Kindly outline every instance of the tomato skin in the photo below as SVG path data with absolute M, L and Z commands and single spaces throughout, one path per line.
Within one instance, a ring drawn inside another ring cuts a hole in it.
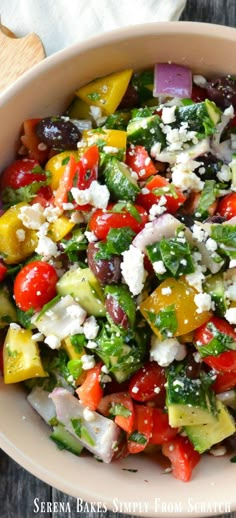
M 81 403 L 90 409 L 90 410 L 95 411 L 97 408 L 102 398 L 103 394 L 103 390 L 100 383 L 100 380 L 102 364 L 101 362 L 97 364 L 93 368 L 87 371 L 86 379 L 80 387 L 76 391 L 80 399 Z
M 172 465 L 173 473 L 174 477 L 184 482 L 188 482 L 191 478 L 193 469 L 198 463 L 200 460 L 200 454 L 194 450 L 193 446 L 189 440 L 189 439 L 181 436 L 177 436 L 172 440 L 163 445 L 162 450 L 163 454 L 170 459 Z
M 167 179 L 157 174 L 147 182 L 145 186 L 150 192 L 146 194 L 140 193 L 136 199 L 137 203 L 144 207 L 148 211 L 150 210 L 153 204 L 157 204 L 159 202 L 161 195 L 158 195 L 151 191 L 153 191 L 157 189 L 161 189 L 166 186 L 170 185 Z M 175 188 L 176 197 L 169 194 L 164 194 L 166 199 L 166 203 L 165 205 L 167 212 L 175 213 L 178 209 L 186 200 L 186 196 L 182 192 L 178 191 L 179 190 Z
M 129 212 L 124 209 L 122 213 L 111 212 L 115 204 L 109 204 L 106 212 L 102 209 L 98 209 L 93 213 L 91 218 L 89 222 L 89 227 L 92 232 L 94 232 L 98 239 L 102 240 L 106 239 L 108 233 L 111 228 L 115 228 L 130 227 L 136 234 L 140 231 L 148 221 L 148 217 L 147 213 L 144 208 L 137 205 L 134 206 L 138 211 L 141 218 L 141 222 L 137 221 Z
M 42 173 L 36 173 L 32 172 L 33 169 L 41 166 L 37 160 L 28 158 L 24 158 L 15 161 L 9 166 L 4 170 L 1 176 L 1 188 L 4 189 L 8 187 L 15 189 L 23 187 L 30 184 L 35 181 L 46 181 L 47 178 L 45 173 L 42 170 Z
M 146 437 L 146 443 L 142 444 L 133 441 L 128 438 L 128 450 L 130 454 L 135 454 L 140 452 L 144 450 L 149 442 L 152 433 L 153 425 L 153 408 L 147 406 L 135 404 L 134 409 L 134 418 L 133 431 L 137 431 L 141 434 Z
M 155 166 L 144 146 L 138 145 L 128 149 L 126 153 L 126 163 L 138 176 L 140 180 L 144 180 L 153 175 L 155 175 L 157 171 Z
M 32 308 L 36 311 L 38 311 L 56 295 L 56 285 L 58 278 L 56 271 L 53 266 L 45 262 L 39 261 L 33 261 L 22 268 L 22 269 L 16 276 L 14 284 L 14 291 L 15 301 L 20 310 L 27 311 Z
M 218 373 L 215 381 L 213 385 L 212 384 L 212 389 L 217 393 L 219 393 L 227 391 L 235 387 L 236 387 L 236 372 L 232 371 L 232 372 L 223 372 Z
M 218 211 L 220 215 L 224 217 L 228 220 L 235 216 L 236 216 L 236 191 L 225 196 L 219 201 L 218 206 Z
M 80 190 L 88 189 L 92 182 L 97 179 L 98 172 L 99 152 L 97 146 L 93 146 L 88 148 L 78 162 L 76 162 L 75 158 L 72 154 L 63 174 L 58 189 L 56 190 L 54 202 L 57 207 L 62 208 L 63 204 L 68 201 L 68 193 L 74 185 L 75 188 L 77 186 Z M 75 209 L 87 211 L 92 207 L 88 204 L 80 206 L 74 203 Z M 76 185 L 74 184 L 76 180 Z
M 3 281 L 4 277 L 5 278 L 7 272 L 7 268 L 1 261 L 0 263 L 0 282 Z
M 162 410 L 158 408 L 153 408 L 153 424 L 152 435 L 150 439 L 150 444 L 161 445 L 173 439 L 177 434 L 178 430 L 177 428 L 173 428 L 169 425 L 168 414 Z
M 155 362 L 147 362 L 142 368 L 133 375 L 130 381 L 129 386 L 129 391 L 130 395 L 135 401 L 144 402 L 151 400 L 156 398 L 157 394 L 155 391 L 156 387 L 160 388 L 160 393 L 164 394 L 165 390 L 164 386 L 166 382 L 165 369 L 161 367 Z
M 234 330 L 230 324 L 225 320 L 221 318 L 217 317 L 212 317 L 211 319 L 196 330 L 194 336 L 194 341 L 198 348 L 209 343 L 212 339 L 213 335 L 207 327 L 208 323 L 213 323 L 216 328 L 221 332 L 226 334 L 233 338 L 236 342 L 236 334 Z M 213 356 L 211 355 L 204 358 L 202 360 L 212 368 L 218 371 L 223 372 L 236 371 L 236 351 L 230 350 L 220 354 L 217 356 Z
M 115 416 L 114 420 L 117 425 L 125 431 L 130 434 L 133 429 L 134 419 L 134 406 L 132 400 L 130 396 L 127 392 L 120 392 L 118 393 L 110 394 L 102 398 L 98 407 L 99 412 L 107 417 L 109 414 L 109 410 L 112 403 L 116 404 L 120 404 L 127 408 L 130 412 L 130 415 L 126 417 L 122 416 Z

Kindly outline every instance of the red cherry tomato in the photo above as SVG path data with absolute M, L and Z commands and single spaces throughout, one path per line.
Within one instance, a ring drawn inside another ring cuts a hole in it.
M 42 186 L 39 190 L 36 195 L 31 202 L 31 206 L 32 205 L 36 203 L 40 203 L 43 207 L 46 207 L 52 199 L 53 194 L 50 186 Z
M 99 412 L 104 415 L 107 416 L 111 415 L 109 412 L 113 405 L 117 404 L 118 405 L 122 405 L 123 408 L 128 410 L 129 415 L 125 416 L 120 415 L 116 415 L 114 420 L 117 425 L 128 433 L 132 433 L 131 432 L 133 428 L 134 418 L 134 408 L 133 403 L 129 394 L 125 392 L 120 392 L 118 393 L 110 394 L 102 398 L 99 404 L 98 409 Z M 122 413 L 122 407 L 121 410 Z
M 90 410 L 95 411 L 97 408 L 102 398 L 103 394 L 103 390 L 100 383 L 102 363 L 98 363 L 94 368 L 88 370 L 87 373 L 86 378 L 82 385 L 76 390 L 82 404 L 89 408 Z
M 162 450 L 163 454 L 170 459 L 172 465 L 173 473 L 174 477 L 185 482 L 187 482 L 191 479 L 193 468 L 197 465 L 200 460 L 200 454 L 196 451 L 195 451 L 193 446 L 189 439 L 181 436 L 177 436 L 172 440 L 163 445 Z
M 40 164 L 44 164 L 48 159 L 50 155 L 51 151 L 47 146 L 43 145 L 36 133 L 36 127 L 38 123 L 41 119 L 40 118 L 36 119 L 29 119 L 24 121 L 23 127 L 24 133 L 21 139 L 22 143 L 28 151 L 29 157 L 36 160 L 40 162 Z
M 164 386 L 166 382 L 165 369 L 161 367 L 155 362 L 148 362 L 138 371 L 133 375 L 130 381 L 129 388 L 129 392 L 131 397 L 135 400 L 141 402 L 145 402 L 155 398 L 161 393 L 164 394 L 165 390 Z M 157 390 L 160 389 L 160 392 Z
M 220 215 L 224 217 L 228 220 L 235 216 L 236 216 L 236 191 L 232 193 L 227 195 L 220 200 L 218 204 L 218 208 L 217 209 Z
M 207 95 L 207 92 L 205 88 L 202 88 L 196 85 L 193 85 L 192 89 L 192 93 L 191 98 L 195 103 L 202 102 L 206 99 Z
M 221 372 L 219 373 L 218 373 L 215 381 L 212 387 L 215 392 L 218 393 L 224 392 L 236 387 L 236 372 Z
M 112 212 L 112 208 L 114 207 L 114 204 L 109 204 L 106 211 L 102 209 L 97 209 L 93 214 L 89 222 L 89 227 L 91 231 L 93 231 L 99 240 L 103 240 L 106 239 L 108 233 L 111 228 L 115 228 L 130 227 L 136 234 L 140 231 L 148 221 L 148 217 L 147 213 L 144 208 L 137 205 L 134 206 L 139 213 L 141 221 L 139 221 L 133 216 L 124 208 L 122 213 Z
M 4 280 L 2 279 L 4 279 L 7 272 L 7 268 L 1 261 L 0 263 L 0 282 Z
M 173 428 L 169 425 L 168 414 L 162 410 L 158 408 L 153 408 L 153 424 L 152 435 L 150 439 L 150 444 L 160 445 L 164 443 L 169 441 L 175 437 L 178 431 L 178 428 Z
M 33 159 L 26 158 L 20 159 L 14 162 L 4 170 L 1 176 L 1 188 L 4 189 L 8 187 L 15 189 L 29 185 L 35 181 L 39 182 L 42 181 L 46 181 L 47 178 L 45 173 L 43 171 L 38 173 L 34 172 L 33 173 L 33 169 L 40 166 L 38 161 Z
M 166 199 L 166 203 L 165 205 L 167 212 L 175 213 L 181 205 L 185 202 L 186 198 L 183 193 L 179 191 L 173 186 L 172 187 L 175 195 L 171 194 L 166 194 L 164 190 L 161 194 L 154 193 L 160 189 L 163 190 L 163 188 L 168 187 L 170 184 L 167 179 L 159 175 L 155 175 L 154 177 L 147 182 L 145 186 L 150 192 L 146 194 L 140 193 L 137 197 L 136 201 L 148 211 L 151 209 L 152 205 L 158 203 L 162 195 L 164 195 Z
M 134 454 L 138 453 L 144 450 L 149 442 L 152 433 L 153 425 L 153 408 L 141 405 L 135 405 L 134 410 L 134 416 L 133 433 L 138 432 L 139 437 L 137 437 L 137 441 L 131 440 L 132 434 L 128 439 L 128 449 L 129 453 Z
M 77 187 L 81 190 L 88 189 L 92 182 L 97 179 L 98 172 L 99 152 L 97 146 L 93 146 L 88 148 L 77 163 L 74 157 L 75 156 L 71 156 L 69 161 L 66 167 L 62 178 L 59 186 L 55 194 L 54 204 L 62 209 L 62 205 L 68 201 L 68 193 L 73 186 Z M 79 210 L 88 210 L 92 207 L 87 204 L 82 206 L 78 205 L 74 207 Z
M 58 278 L 56 271 L 53 266 L 45 262 L 39 261 L 33 261 L 22 268 L 22 269 L 17 275 L 14 284 L 14 291 L 15 301 L 20 310 L 27 311 L 32 308 L 36 311 L 38 311 L 56 295 L 56 285 Z
M 213 338 L 213 334 L 207 327 L 208 324 L 211 323 L 221 332 L 231 337 L 236 341 L 236 334 L 233 328 L 228 322 L 223 319 L 216 317 L 212 317 L 211 319 L 195 331 L 194 337 L 194 341 L 199 349 L 202 345 L 207 345 Z M 202 359 L 206 363 L 212 368 L 218 371 L 227 372 L 236 370 L 236 351 L 230 350 L 225 352 L 221 353 L 217 356 L 210 355 Z
M 144 146 L 138 145 L 132 147 L 127 150 L 126 157 L 126 164 L 135 172 L 136 172 L 140 180 L 144 180 L 153 175 L 157 172 L 156 168 Z

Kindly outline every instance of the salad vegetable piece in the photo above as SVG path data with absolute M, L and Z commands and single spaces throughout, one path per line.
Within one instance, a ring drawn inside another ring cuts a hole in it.
M 24 121 L 20 148 L 15 161 L 1 172 L 0 249 L 0 304 L 1 354 L 0 367 L 6 384 L 23 382 L 28 391 L 28 401 L 51 429 L 51 438 L 58 446 L 78 455 L 89 453 L 106 463 L 146 451 L 153 455 L 160 451 L 169 459 L 173 476 L 187 483 L 202 454 L 212 453 L 212 446 L 228 446 L 227 439 L 235 435 L 236 389 L 236 137 L 235 130 L 236 84 L 234 77 L 207 78 L 193 74 L 189 67 L 171 63 L 157 63 L 153 69 L 135 72 L 130 69 L 99 78 L 77 90 L 65 114 Z

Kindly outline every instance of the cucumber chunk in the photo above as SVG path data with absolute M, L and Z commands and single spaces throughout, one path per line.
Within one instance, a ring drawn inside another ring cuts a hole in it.
M 75 270 L 66 272 L 60 279 L 57 284 L 57 292 L 61 295 L 71 295 L 89 315 L 100 316 L 105 316 L 106 314 L 105 308 L 103 303 L 104 301 L 103 293 L 99 283 L 93 273 L 89 268 L 81 269 L 79 268 Z
M 14 306 L 10 300 L 9 295 L 6 289 L 2 288 L 4 289 L 0 289 L 0 329 L 1 329 L 9 325 L 10 322 L 15 322 L 16 320 L 16 310 Z
M 122 200 L 135 201 L 136 198 L 140 191 L 140 188 L 137 183 L 136 179 L 132 177 L 131 172 L 128 166 L 122 162 L 118 161 L 114 156 L 106 164 L 104 170 L 104 174 L 107 186 L 112 196 L 113 200 Z
M 204 285 L 204 291 L 205 291 L 211 295 L 211 299 L 214 301 L 215 305 L 215 313 L 219 316 L 223 318 L 227 309 L 227 302 L 225 294 L 224 283 L 222 274 L 219 273 L 215 275 L 208 276 Z
M 222 441 L 226 438 L 235 433 L 235 425 L 234 420 L 226 408 L 221 401 L 217 400 L 217 416 L 211 416 L 211 420 L 208 423 L 191 426 L 185 426 L 185 432 L 187 433 L 188 437 L 193 444 L 194 445 L 194 449 L 200 453 L 202 453 L 210 449 L 213 445 L 217 444 Z
M 189 378 L 186 374 L 186 365 L 177 363 L 179 364 L 172 364 L 167 375 L 167 403 L 169 419 L 169 424 L 174 427 L 205 424 L 212 421 L 212 417 L 216 414 L 216 408 L 215 395 L 208 385 L 208 380 L 205 380 L 205 377 L 194 379 Z
M 166 144 L 165 136 L 162 131 L 160 127 L 161 120 L 158 115 L 151 115 L 153 116 L 132 119 L 129 123 L 127 127 L 127 138 L 128 142 L 137 145 L 143 145 L 149 153 L 154 144 L 160 142 L 162 148 L 164 148 Z
M 83 449 L 83 445 L 74 437 L 67 431 L 63 425 L 59 424 L 53 428 L 53 432 L 51 433 L 50 438 L 56 443 L 60 450 L 61 449 L 65 449 L 76 455 L 80 455 Z

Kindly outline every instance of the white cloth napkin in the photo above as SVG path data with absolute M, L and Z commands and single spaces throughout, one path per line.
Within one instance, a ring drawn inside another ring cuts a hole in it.
M 186 4 L 186 0 L 1 0 L 0 10 L 1 22 L 9 28 L 19 37 L 24 36 L 30 32 L 34 32 L 39 35 L 45 47 L 46 55 L 51 54 L 74 43 L 83 41 L 99 33 L 112 30 L 121 27 L 149 22 L 161 21 L 178 20 Z

